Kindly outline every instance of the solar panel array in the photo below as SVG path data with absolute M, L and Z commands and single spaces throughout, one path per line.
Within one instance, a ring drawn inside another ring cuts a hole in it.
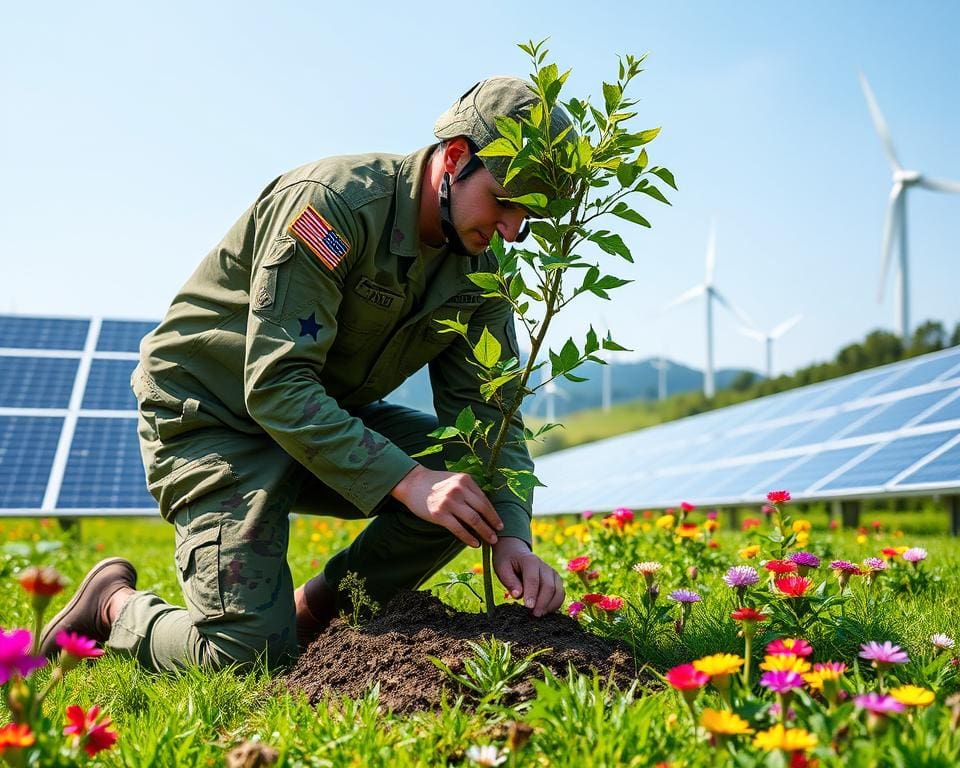
M 541 457 L 537 461 L 537 476 L 548 486 L 535 492 L 534 514 L 608 510 L 616 507 L 657 508 L 676 506 L 682 499 L 694 504 L 719 506 L 762 501 L 769 489 L 788 489 L 795 499 L 838 499 L 960 491 L 960 346 L 939 352 L 781 393 Z
M 147 491 L 136 434 L 136 404 L 128 381 L 135 366 L 140 339 L 155 326 L 155 322 L 93 319 L 0 316 L 0 514 L 107 514 L 156 513 L 156 504 Z

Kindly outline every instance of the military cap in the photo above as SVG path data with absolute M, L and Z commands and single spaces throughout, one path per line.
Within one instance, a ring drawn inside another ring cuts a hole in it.
M 434 134 L 438 139 L 445 140 L 463 136 L 471 140 L 479 150 L 501 136 L 494 121 L 497 116 L 506 116 L 518 120 L 528 114 L 531 107 L 538 101 L 538 97 L 526 81 L 510 76 L 495 76 L 475 84 L 438 118 L 434 127 Z M 550 194 L 543 181 L 532 175 L 521 173 L 514 177 L 509 185 L 503 184 L 511 161 L 506 157 L 481 157 L 485 166 L 513 197 L 535 192 Z M 551 134 L 556 136 L 571 124 L 570 117 L 558 106 L 551 112 Z

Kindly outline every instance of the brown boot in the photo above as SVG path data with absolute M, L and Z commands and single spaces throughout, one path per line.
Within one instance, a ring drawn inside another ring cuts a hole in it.
M 137 573 L 132 564 L 124 558 L 114 557 L 99 562 L 89 571 L 68 603 L 41 631 L 39 648 L 40 654 L 48 658 L 53 658 L 60 652 L 55 637 L 61 631 L 74 632 L 94 640 L 100 645 L 109 638 L 110 628 L 105 609 L 108 601 L 119 590 L 126 587 L 133 589 L 136 585 Z

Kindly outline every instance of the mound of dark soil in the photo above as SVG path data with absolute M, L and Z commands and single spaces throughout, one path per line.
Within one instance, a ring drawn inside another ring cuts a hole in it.
M 493 616 L 454 611 L 428 592 L 406 592 L 397 596 L 372 620 L 357 630 L 338 619 L 304 652 L 285 680 L 291 690 L 304 691 L 314 705 L 327 694 L 355 698 L 363 695 L 371 683 L 379 683 L 381 705 L 398 713 L 438 708 L 443 689 L 452 695 L 464 692 L 432 663 L 428 656 L 438 657 L 455 672 L 463 672 L 463 659 L 472 655 L 467 643 L 490 635 L 511 643 L 512 656 L 517 661 L 536 651 L 550 649 L 536 657 L 528 672 L 530 678 L 540 677 L 540 663 L 558 675 L 565 675 L 569 664 L 583 672 L 594 671 L 624 687 L 632 680 L 636 669 L 628 646 L 586 633 L 576 621 L 559 614 L 534 619 L 524 607 L 514 604 L 499 605 Z M 529 678 L 512 686 L 511 702 L 531 698 L 534 690 Z

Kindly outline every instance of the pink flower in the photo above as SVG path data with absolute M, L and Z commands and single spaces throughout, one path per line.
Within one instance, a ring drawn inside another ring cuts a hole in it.
M 796 576 L 790 576 L 777 579 L 774 582 L 776 589 L 789 598 L 797 598 L 804 597 L 813 584 L 811 580 L 804 577 Z
M 871 641 L 861 645 L 861 651 L 859 655 L 862 658 L 873 661 L 875 666 L 907 663 L 909 660 L 908 654 L 901 649 L 898 645 L 894 645 L 890 641 L 886 641 L 882 644 L 875 641 Z
M 813 648 L 805 639 L 799 638 L 780 638 L 773 641 L 767 645 L 766 652 L 769 655 L 792 655 L 805 658 L 813 654 Z
M 566 567 L 568 571 L 576 573 L 584 571 L 589 567 L 590 561 L 589 556 L 583 555 L 569 560 Z
M 918 547 L 915 547 L 908 549 L 903 553 L 902 558 L 907 562 L 915 564 L 926 559 L 928 554 L 924 548 Z
M 761 677 L 760 684 L 777 693 L 782 694 L 803 686 L 803 678 L 799 673 L 789 670 L 778 670 L 776 671 L 768 671 Z
M 0 629 L 0 685 L 7 683 L 11 677 L 15 675 L 26 676 L 36 669 L 45 666 L 46 662 L 45 658 L 32 656 L 29 652 L 32 644 L 32 635 L 27 629 L 16 629 L 9 632 Z
M 789 502 L 791 498 L 789 491 L 783 490 L 778 491 L 772 491 L 767 494 L 767 500 L 772 504 L 781 504 Z
M 88 712 L 78 705 L 70 705 L 65 710 L 67 724 L 63 731 L 63 735 L 67 736 L 72 735 L 76 744 L 81 744 L 90 757 L 103 750 L 112 747 L 118 737 L 118 733 L 107 729 L 112 724 L 112 720 L 107 716 L 100 720 L 100 706 L 94 705 Z
M 615 525 L 620 528 L 623 528 L 627 523 L 631 523 L 634 519 L 634 515 L 633 511 L 625 507 L 621 507 L 614 510 L 605 520 Z
M 582 611 L 583 612 L 587 607 L 585 603 L 578 601 L 573 601 L 568 607 L 567 611 L 570 616 L 576 619 Z
M 905 708 L 903 704 L 892 697 L 874 692 L 857 696 L 854 700 L 857 707 L 864 709 L 876 715 L 884 715 L 903 712 Z
M 95 641 L 75 633 L 61 630 L 55 635 L 56 642 L 62 650 L 61 663 L 65 672 L 73 668 L 84 658 L 94 658 L 104 655 L 104 650 L 97 647 Z
M 667 682 L 675 689 L 683 691 L 697 689 L 705 685 L 709 682 L 710 678 L 706 673 L 696 670 L 693 664 L 684 664 L 675 667 L 668 671 L 666 678 Z

